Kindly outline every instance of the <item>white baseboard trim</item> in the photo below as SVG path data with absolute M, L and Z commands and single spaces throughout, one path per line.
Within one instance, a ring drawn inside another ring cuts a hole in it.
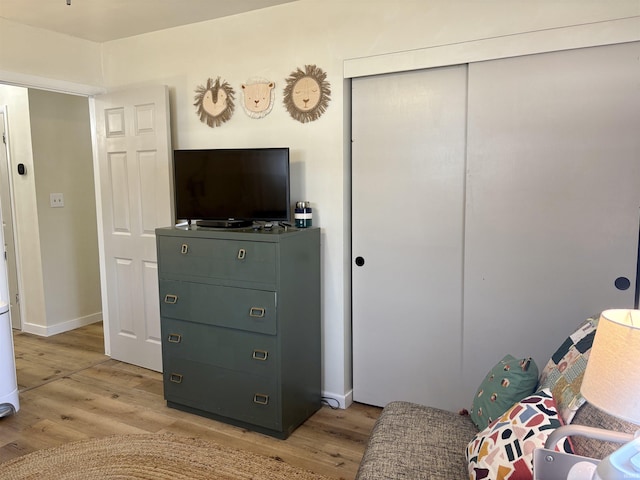
M 45 326 L 29 323 L 23 323 L 22 328 L 23 332 L 46 337 L 73 330 L 77 328 L 102 321 L 102 312 L 98 312 L 90 315 L 70 320 L 54 325 Z
M 350 390 L 343 395 L 332 393 L 333 392 L 322 391 L 322 400 L 328 404 L 333 407 L 337 407 L 341 409 L 345 409 L 349 407 L 353 402 L 353 394 L 352 390 Z

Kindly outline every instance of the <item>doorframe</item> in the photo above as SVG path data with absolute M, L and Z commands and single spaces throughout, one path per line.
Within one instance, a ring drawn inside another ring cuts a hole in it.
M 13 241 L 13 252 L 16 269 L 16 275 L 17 283 L 16 287 L 18 296 L 18 308 L 20 316 L 20 322 L 19 329 L 22 330 L 24 312 L 22 298 L 22 272 L 20 250 L 19 242 L 17 241 L 16 232 L 15 210 L 14 205 L 15 201 L 14 196 L 14 187 L 12 171 L 12 164 L 10 142 L 10 137 L 7 105 L 0 105 L 0 111 L 3 115 L 4 131 L 5 137 L 3 147 L 5 151 L 7 166 L 7 182 L 9 186 L 9 205 L 8 207 L 11 212 L 11 221 Z M 11 295 L 11 290 L 9 286 L 9 276 L 7 271 L 8 294 Z
M 451 43 L 405 51 L 347 59 L 343 63 L 343 78 L 347 79 L 366 76 L 462 64 L 542 53 L 640 41 L 640 16 L 594 22 L 586 24 L 572 25 Z
M 94 184 L 96 211 L 98 246 L 98 253 L 100 284 L 102 304 L 102 315 L 103 319 L 110 318 L 109 313 L 107 282 L 106 261 L 104 239 L 102 193 L 100 178 L 100 163 L 98 148 L 97 127 L 95 95 L 91 95 L 88 99 L 89 105 L 89 111 L 90 127 L 92 147 L 92 156 L 94 179 Z M 109 324 L 105 325 L 103 320 L 103 339 L 105 351 L 105 355 L 111 357 L 111 341 Z

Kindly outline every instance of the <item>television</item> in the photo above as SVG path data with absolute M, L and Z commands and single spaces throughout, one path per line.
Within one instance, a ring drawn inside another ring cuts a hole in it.
M 271 222 L 280 221 L 289 221 L 291 216 L 290 195 L 289 148 L 243 148 L 231 149 L 173 150 L 174 186 L 176 222 L 187 220 L 190 224 L 195 221 L 198 226 L 211 227 L 235 228 L 248 226 L 257 221 Z

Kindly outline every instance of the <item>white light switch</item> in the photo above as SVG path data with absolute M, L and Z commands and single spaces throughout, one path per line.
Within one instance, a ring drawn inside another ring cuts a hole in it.
M 50 196 L 50 204 L 51 208 L 64 207 L 64 198 L 62 193 L 51 193 Z

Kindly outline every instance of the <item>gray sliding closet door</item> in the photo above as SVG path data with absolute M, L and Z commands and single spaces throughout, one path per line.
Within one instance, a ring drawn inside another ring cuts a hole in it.
M 468 157 L 465 234 L 464 289 L 464 379 L 469 399 L 484 374 L 502 355 L 533 356 L 541 369 L 571 329 L 589 316 L 608 308 L 632 308 L 635 295 L 640 204 L 640 43 L 624 44 L 559 52 L 471 64 L 469 68 Z M 629 288 L 621 291 L 614 285 L 619 278 L 628 278 Z
M 467 72 L 466 66 L 451 67 L 354 79 L 352 83 L 352 171 L 353 397 L 355 401 L 382 406 L 392 400 L 400 399 L 453 409 L 460 405 L 459 386 L 461 359 L 464 174 Z

